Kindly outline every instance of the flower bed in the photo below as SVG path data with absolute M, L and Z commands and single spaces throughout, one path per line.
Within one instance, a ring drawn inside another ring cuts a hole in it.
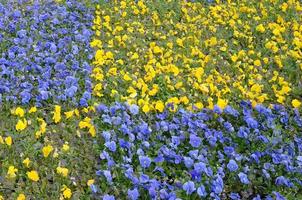
M 237 200 L 242 199 L 265 200 L 302 199 L 302 119 L 301 115 L 302 35 L 301 17 L 302 6 L 299 0 L 279 1 L 272 0 L 246 1 L 218 0 L 214 1 L 146 0 L 111 0 L 48 0 L 42 1 L 20 0 L 0 1 L 0 196 L 0 200 L 7 199 L 101 199 L 105 200 L 124 199 L 166 199 L 170 200 L 193 199 Z

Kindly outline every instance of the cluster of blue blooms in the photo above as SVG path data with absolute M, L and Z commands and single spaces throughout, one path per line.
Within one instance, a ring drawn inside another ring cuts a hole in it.
M 99 180 L 90 186 L 95 195 L 101 197 L 105 200 L 114 199 L 119 199 L 126 195 L 132 200 L 140 198 L 165 199 L 229 199 L 235 200 L 242 199 L 276 199 L 280 200 L 285 199 L 287 194 L 299 191 L 302 185 L 302 119 L 297 109 L 289 113 L 281 106 L 276 105 L 270 108 L 259 105 L 254 108 L 247 102 L 242 102 L 238 110 L 228 106 L 223 111 L 216 106 L 213 110 L 204 109 L 198 112 L 192 112 L 181 110 L 174 113 L 168 111 L 155 115 L 145 115 L 141 113 L 136 105 L 130 105 L 116 104 L 110 107 L 103 105 L 98 106 L 99 119 L 95 121 L 100 133 L 101 148 L 99 164 L 99 171 L 95 172 Z M 103 184 L 105 179 L 108 184 Z
M 51 0 L 39 1 L 22 0 L 14 1 L 9 0 L 4 4 L 0 4 L 0 89 L 1 101 L 7 101 L 26 104 L 32 101 L 38 105 L 45 101 L 49 100 L 57 102 L 66 101 L 85 106 L 91 97 L 91 85 L 90 74 L 92 70 L 88 60 L 93 58 L 93 52 L 89 45 L 93 33 L 91 30 L 93 19 L 93 12 L 78 1 L 67 1 L 66 4 L 58 4 Z

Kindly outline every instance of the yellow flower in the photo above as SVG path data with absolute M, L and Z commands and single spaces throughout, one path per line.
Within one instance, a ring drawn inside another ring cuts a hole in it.
M 44 157 L 48 157 L 51 152 L 53 151 L 53 147 L 50 145 L 46 145 L 48 146 L 44 146 L 42 149 L 43 155 Z
M 59 156 L 57 148 L 56 147 L 53 154 L 53 158 L 57 158 Z
M 77 117 L 81 116 L 80 115 L 80 114 L 78 109 L 75 109 L 74 112 Z
M 200 102 L 196 103 L 193 105 L 198 109 L 200 110 L 201 109 L 204 107 L 202 103 Z
M 17 200 L 26 200 L 26 196 L 22 193 L 18 195 Z
M 176 41 L 177 45 L 181 47 L 184 47 L 183 42 L 183 40 L 179 38 L 177 38 Z
M 234 55 L 232 55 L 231 58 L 232 61 L 235 62 L 238 60 L 238 56 Z
M 33 108 L 32 106 L 28 112 L 31 113 L 35 113 L 37 110 L 38 109 L 34 106 Z
M 155 109 L 159 111 L 159 112 L 163 112 L 163 111 L 165 107 L 164 103 L 161 101 L 157 101 L 155 105 Z
M 256 27 L 256 31 L 263 33 L 265 32 L 265 26 L 264 28 L 263 24 L 261 24 Z
M 28 158 L 24 159 L 22 163 L 28 168 L 29 168 L 30 162 L 31 162 L 29 158 L 27 157 Z
M 299 108 L 301 106 L 301 102 L 299 100 L 295 99 L 293 100 L 292 101 L 292 106 L 295 108 Z
M 57 173 L 63 176 L 63 177 L 67 177 L 69 172 L 70 171 L 66 168 L 62 167 L 57 167 L 56 169 Z
M 63 193 L 63 197 L 66 199 L 70 199 L 72 195 L 72 193 L 71 188 L 70 190 L 67 186 L 63 185 L 63 190 L 62 188 Z
M 147 104 L 145 104 L 142 109 L 144 113 L 148 113 L 150 110 L 150 106 Z
M 111 16 L 107 15 L 105 17 L 104 15 L 104 19 L 106 22 L 110 22 L 110 17 Z
M 87 185 L 89 186 L 93 184 L 94 184 L 94 179 L 91 179 L 87 181 Z
M 5 143 L 9 146 L 13 145 L 12 144 L 12 138 L 9 136 L 5 138 Z
M 71 118 L 74 114 L 74 113 L 73 109 L 72 111 L 64 112 L 64 113 L 66 117 L 66 119 L 67 119 Z
M 124 1 L 122 1 L 120 2 L 121 6 L 120 6 L 122 9 L 126 8 L 127 3 Z
M 123 79 L 127 81 L 131 81 L 133 79 L 127 74 L 126 73 L 123 77 Z
M 69 151 L 70 147 L 69 148 L 68 142 L 65 142 L 65 144 L 63 144 L 62 150 L 66 152 Z
M 156 54 L 161 54 L 162 53 L 162 49 L 158 46 L 156 46 L 153 48 L 153 52 Z
M 218 97 L 217 105 L 219 108 L 224 109 L 227 105 L 227 101 L 223 99 L 219 98 Z
M 188 97 L 184 96 L 185 97 L 181 97 L 180 100 L 184 105 L 185 103 L 185 105 L 189 103 L 189 101 Z
M 4 144 L 4 141 L 2 136 L 0 136 L 0 144 Z
M 88 132 L 89 132 L 92 137 L 95 137 L 96 135 L 96 131 L 94 126 L 92 124 L 91 127 L 90 127 Z
M 260 67 L 261 65 L 261 61 L 259 60 L 255 60 L 254 63 L 255 66 Z
M 172 42 L 168 42 L 167 45 L 171 50 L 173 47 L 173 43 Z
M 15 178 L 16 176 L 16 172 L 18 172 L 18 169 L 13 166 L 9 166 L 7 174 L 8 178 Z
M 28 178 L 33 181 L 36 182 L 39 180 L 39 176 L 37 171 L 33 170 L 29 172 L 27 172 L 27 174 Z
M 26 119 L 20 120 L 22 119 L 19 119 L 15 127 L 17 131 L 21 131 L 25 129 L 27 126 L 27 120 Z
M 136 53 L 134 53 L 131 57 L 130 59 L 133 60 L 135 60 L 139 58 L 139 55 Z
M 85 119 L 79 122 L 79 126 L 81 130 L 82 129 L 91 127 L 90 121 L 91 119 L 87 117 Z
M 210 40 L 210 44 L 209 42 L 210 46 L 215 46 L 217 44 L 217 40 L 216 37 L 211 37 Z
M 57 105 L 55 105 L 55 109 L 53 117 L 54 122 L 56 123 L 60 122 L 61 118 L 61 106 Z
M 15 115 L 20 116 L 18 117 L 23 117 L 25 113 L 25 112 L 21 107 L 17 107 L 15 111 Z

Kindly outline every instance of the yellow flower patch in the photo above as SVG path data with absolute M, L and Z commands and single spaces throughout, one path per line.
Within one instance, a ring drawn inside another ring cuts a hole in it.
M 140 6 L 133 1 L 111 1 L 108 8 L 97 7 L 95 12 L 94 29 L 96 35 L 90 45 L 96 49 L 95 58 L 93 62 L 94 67 L 91 76 L 94 81 L 93 94 L 98 98 L 108 101 L 125 101 L 131 104 L 138 104 L 145 113 L 152 111 L 162 112 L 164 106 L 170 103 L 190 109 L 194 106 L 199 108 L 204 107 L 212 108 L 218 102 L 222 108 L 227 104 L 221 101 L 231 102 L 239 100 L 250 100 L 254 105 L 273 102 L 284 104 L 291 104 L 293 88 L 298 88 L 298 82 L 285 71 L 294 69 L 302 73 L 301 69 L 302 55 L 300 50 L 302 45 L 301 18 L 294 18 L 297 20 L 288 20 L 287 13 L 289 7 L 296 17 L 302 8 L 298 1 L 293 1 L 287 8 L 280 2 L 275 2 L 275 6 L 271 7 L 271 1 L 267 0 L 255 3 L 246 0 L 229 3 L 225 2 L 220 2 L 207 6 L 199 2 L 192 3 L 185 1 L 166 1 L 162 3 L 169 9 L 158 11 L 154 1 L 139 1 Z M 171 98 L 183 99 L 178 102 L 171 102 Z M 276 76 L 276 71 L 281 71 Z

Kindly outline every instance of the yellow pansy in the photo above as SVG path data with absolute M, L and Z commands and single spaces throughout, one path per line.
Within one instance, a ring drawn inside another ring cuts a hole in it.
M 142 109 L 144 113 L 148 113 L 150 111 L 150 107 L 149 104 L 145 104 Z
M 161 101 L 157 101 L 155 105 L 155 109 L 159 111 L 159 112 L 163 112 L 163 111 L 165 107 L 164 103 Z
M 66 199 L 70 199 L 72 195 L 72 193 L 71 189 L 70 189 L 65 185 L 63 185 L 63 189 L 60 191 L 63 191 L 63 197 Z
M 17 200 L 26 200 L 26 196 L 22 193 L 18 195 Z
M 13 166 L 9 166 L 7 173 L 8 178 L 15 178 L 16 176 L 16 172 L 18 172 L 18 169 Z
M 39 179 L 40 179 L 37 171 L 33 170 L 31 171 L 30 171 L 26 173 L 29 179 L 35 182 L 39 181 Z
M 61 118 L 61 106 L 57 105 L 55 105 L 55 110 L 53 115 L 53 119 L 55 123 L 56 123 L 60 122 Z
M 49 154 L 53 151 L 53 147 L 50 145 L 46 145 L 48 146 L 44 146 L 42 149 L 43 156 L 45 157 L 45 158 L 49 156 Z
M 256 29 L 258 32 L 264 33 L 265 32 L 265 28 L 263 24 L 261 24 L 257 26 Z
M 93 179 L 91 179 L 87 181 L 87 185 L 89 186 L 93 184 L 94 184 L 95 180 Z
M 17 107 L 14 113 L 16 113 L 14 114 L 20 117 L 23 117 L 25 113 L 25 112 L 21 107 Z
M 27 120 L 26 119 L 20 120 L 22 119 L 19 119 L 15 127 L 17 131 L 21 131 L 25 129 L 27 126 Z
M 295 108 L 299 108 L 301 106 L 301 102 L 299 100 L 295 99 L 293 100 L 292 101 L 292 106 Z
M 262 66 L 261 65 L 261 61 L 257 59 L 257 60 L 254 61 L 254 65 L 258 67 Z
M 200 110 L 201 109 L 204 107 L 202 103 L 203 102 L 198 102 L 194 104 L 195 107 Z
M 31 162 L 29 158 L 27 157 L 28 158 L 24 159 L 22 163 L 23 163 L 28 169 Z
M 11 136 L 9 136 L 5 138 L 5 143 L 9 146 L 11 146 L 13 141 L 12 140 Z
M 88 131 L 92 137 L 95 137 L 96 135 L 96 130 L 94 126 L 92 125 L 91 125 Z
M 63 177 L 67 177 L 69 172 L 70 171 L 66 168 L 62 167 L 57 167 L 56 169 L 57 173 L 63 176 Z
M 218 97 L 217 105 L 219 108 L 224 109 L 227 105 L 227 101 L 223 99 L 219 98 Z
M 37 112 L 37 107 L 35 105 L 33 108 L 32 106 L 28 112 L 30 113 L 34 113 Z
M 63 144 L 62 150 L 66 152 L 69 151 L 70 147 L 69 148 L 68 142 L 65 142 L 65 144 Z
M 71 118 L 74 114 L 74 113 L 73 109 L 72 111 L 64 112 L 66 119 L 67 119 Z

